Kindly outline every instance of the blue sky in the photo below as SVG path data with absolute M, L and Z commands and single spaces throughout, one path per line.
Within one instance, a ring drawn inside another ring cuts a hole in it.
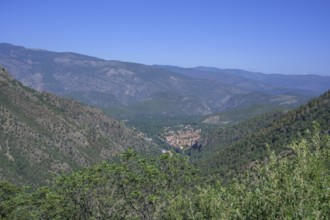
M 330 75 L 330 0 L 172 0 L 1 0 L 0 27 L 1 27 L 0 42 L 5 42 L 32 48 L 40 48 L 59 52 L 68 51 L 86 54 L 102 58 L 150 64 L 163 64 L 176 65 L 184 67 L 205 66 L 210 66 L 222 68 L 237 68 L 268 73 L 313 74 Z

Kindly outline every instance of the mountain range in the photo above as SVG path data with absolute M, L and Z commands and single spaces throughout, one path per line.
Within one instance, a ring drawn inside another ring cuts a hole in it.
M 203 116 L 236 108 L 241 108 L 261 104 L 265 106 L 280 106 L 284 108 L 291 108 L 299 105 L 327 90 L 330 84 L 330 77 L 313 75 L 293 75 L 265 74 L 233 69 L 221 69 L 205 67 L 185 68 L 171 66 L 147 65 L 117 61 L 111 61 L 74 53 L 66 52 L 60 53 L 37 49 L 30 49 L 5 43 L 0 43 L 0 64 L 4 66 L 14 78 L 20 81 L 25 85 L 40 91 L 44 91 L 67 97 L 74 98 L 85 103 L 106 109 L 118 119 L 131 119 L 137 117 L 155 116 L 159 117 L 184 116 L 188 115 L 197 116 Z

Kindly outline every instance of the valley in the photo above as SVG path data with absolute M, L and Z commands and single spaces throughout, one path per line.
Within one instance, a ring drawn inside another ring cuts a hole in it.
M 329 186 L 330 80 L 329 76 L 264 74 L 241 70 L 204 67 L 186 68 L 171 66 L 147 65 L 117 61 L 110 61 L 73 53 L 60 53 L 43 50 L 36 50 L 8 44 L 0 44 L 0 111 L 0 218 L 7 219 L 197 219 L 217 219 L 220 215 L 224 219 L 239 219 L 243 216 L 253 219 L 263 216 L 273 219 L 284 213 L 289 216 L 294 212 L 304 217 L 317 216 L 322 219 L 330 213 L 328 186 Z M 301 214 L 302 200 L 305 212 Z
M 0 64 L 4 66 L 14 78 L 20 81 L 25 85 L 37 90 L 56 94 L 63 97 L 69 97 L 101 109 L 130 127 L 145 133 L 149 138 L 163 140 L 158 138 L 166 134 L 165 127 L 169 126 L 199 124 L 200 130 L 208 124 L 228 125 L 235 124 L 264 113 L 276 110 L 287 110 L 297 107 L 325 91 L 330 84 L 330 77 L 311 75 L 290 75 L 266 74 L 233 69 L 221 69 L 206 67 L 184 68 L 173 66 L 147 65 L 117 61 L 109 61 L 84 55 L 72 53 L 61 53 L 44 50 L 38 50 L 2 43 L 0 47 Z
M 5 0 L 1 2 L 0 24 L 1 28 L 0 41 L 0 220 L 255 220 L 289 220 L 293 219 L 330 220 L 330 1 L 270 0 L 266 1 L 226 0 L 201 1 L 177 0 L 157 1 L 143 0 L 77 1 Z
M 60 53 L 43 50 L 38 50 L 2 43 L 0 47 L 0 62 L 14 77 L 25 85 L 40 91 L 55 93 L 60 96 L 72 98 L 82 102 L 99 108 L 131 128 L 143 133 L 148 139 L 153 140 L 162 145 L 168 145 L 178 148 L 188 148 L 201 138 L 201 130 L 211 126 L 231 126 L 265 113 L 275 111 L 284 111 L 295 108 L 325 91 L 330 86 L 330 77 L 311 75 L 290 75 L 266 74 L 234 69 L 222 69 L 207 67 L 183 68 L 175 66 L 147 65 L 117 61 L 109 61 L 84 55 L 72 53 Z M 184 129 L 178 135 L 175 130 L 171 130 L 167 127 L 174 127 L 181 126 L 193 126 L 194 130 Z

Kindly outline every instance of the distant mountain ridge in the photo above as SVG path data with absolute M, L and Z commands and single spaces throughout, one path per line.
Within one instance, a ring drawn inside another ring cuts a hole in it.
M 328 89 L 330 88 L 330 76 L 322 76 L 310 74 L 304 75 L 269 74 L 260 73 L 237 69 L 221 69 L 213 67 L 205 67 L 201 66 L 193 68 L 182 68 L 174 66 L 157 66 L 159 67 L 180 73 L 191 77 L 203 79 L 216 80 L 221 80 L 226 83 L 232 85 L 240 86 L 247 89 L 258 91 L 260 91 L 271 94 L 279 94 L 287 92 L 296 93 L 298 94 L 303 93 L 313 95 L 320 95 Z
M 255 77 L 246 76 L 242 77 L 239 73 L 221 73 L 212 69 L 202 68 L 187 68 L 156 66 L 151 66 L 140 64 L 117 61 L 110 61 L 74 53 L 59 53 L 42 50 L 29 49 L 9 44 L 0 44 L 0 64 L 7 68 L 14 77 L 25 85 L 41 91 L 51 92 L 62 96 L 71 97 L 88 104 L 107 109 L 111 109 L 112 113 L 119 116 L 126 111 L 133 117 L 144 115 L 164 115 L 168 116 L 187 115 L 206 115 L 231 109 L 260 103 L 272 106 L 287 106 L 288 108 L 299 105 L 312 97 L 320 94 L 326 84 L 330 82 L 330 77 L 324 77 L 320 80 L 309 79 L 316 85 L 320 85 L 317 89 L 300 86 L 289 85 L 282 88 L 280 83 L 269 84 L 267 76 L 262 75 L 266 79 L 259 80 Z M 289 84 L 297 78 L 293 77 Z M 124 115 L 121 119 L 130 116 Z
M 19 82 L 11 78 L 2 67 L 0 70 L 0 179 L 5 179 L 13 181 L 20 184 L 36 184 L 45 183 L 52 178 L 53 174 L 70 171 L 109 159 L 125 149 L 132 148 L 143 153 L 150 153 L 155 152 L 156 147 L 145 139 L 143 135 L 135 132 L 127 128 L 119 122 L 115 120 L 96 108 L 82 104 L 70 99 L 58 97 L 48 93 L 41 93 L 24 86 Z

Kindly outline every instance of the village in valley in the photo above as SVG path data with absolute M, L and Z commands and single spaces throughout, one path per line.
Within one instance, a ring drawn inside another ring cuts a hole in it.
M 165 132 L 162 136 L 161 138 L 167 143 L 176 148 L 183 149 L 190 147 L 195 143 L 201 138 L 201 130 L 200 128 L 196 129 L 191 125 L 177 125 L 179 126 L 165 128 Z

